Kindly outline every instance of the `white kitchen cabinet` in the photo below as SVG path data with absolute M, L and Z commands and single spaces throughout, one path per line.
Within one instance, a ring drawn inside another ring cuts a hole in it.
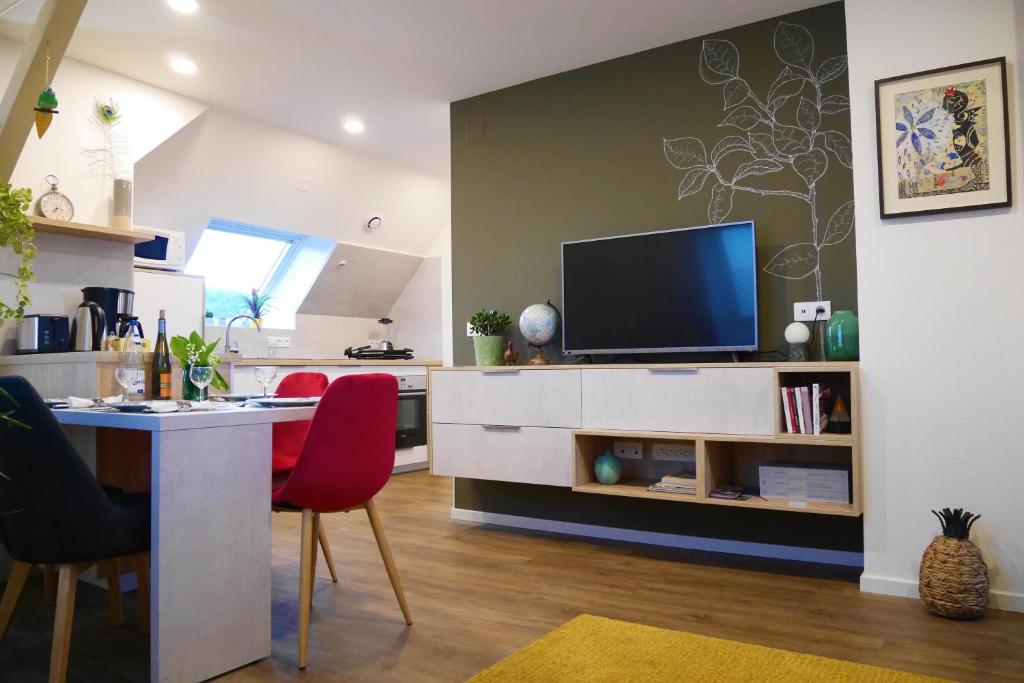
M 567 487 L 572 485 L 572 430 L 559 428 L 527 427 L 515 427 L 488 425 L 438 424 L 432 425 L 432 470 L 433 474 L 491 480 Z
M 441 372 L 433 372 L 431 385 L 432 403 L 432 421 L 436 423 L 483 425 L 513 425 L 527 427 L 553 427 L 576 428 L 581 427 L 581 382 L 580 371 L 575 369 L 555 370 L 514 370 L 496 369 Z

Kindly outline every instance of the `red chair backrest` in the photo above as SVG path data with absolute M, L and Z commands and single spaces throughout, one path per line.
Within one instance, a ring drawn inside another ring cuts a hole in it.
M 288 473 L 294 465 L 303 446 L 310 421 L 274 423 L 272 435 L 272 451 L 273 473 L 278 474 Z M 280 397 L 303 397 L 322 396 L 328 385 L 328 379 L 324 373 L 298 372 L 285 376 L 277 386 L 276 395 Z
M 287 481 L 274 493 L 274 502 L 287 503 L 321 512 L 344 510 L 361 505 L 382 489 L 391 475 L 394 466 L 398 395 L 397 379 L 391 374 L 356 374 L 338 378 L 327 388 L 315 412 L 299 457 Z

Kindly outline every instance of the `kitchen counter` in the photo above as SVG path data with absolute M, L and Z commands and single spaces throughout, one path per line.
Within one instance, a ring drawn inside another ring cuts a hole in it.
M 0 366 L 36 365 L 70 363 L 119 363 L 122 354 L 116 352 L 102 351 L 82 351 L 80 352 L 50 353 L 24 354 L 20 355 L 0 355 Z M 148 363 L 152 354 L 147 352 L 143 356 Z
M 267 358 L 247 358 L 233 359 L 226 355 L 222 355 L 222 360 L 232 365 L 241 367 L 248 366 L 314 366 L 318 367 L 339 366 L 386 366 L 439 367 L 443 365 L 443 361 L 414 359 L 409 360 L 333 359 Z

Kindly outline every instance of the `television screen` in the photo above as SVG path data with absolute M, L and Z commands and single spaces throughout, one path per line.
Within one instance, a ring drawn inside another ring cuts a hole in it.
M 755 232 L 753 221 L 743 222 L 562 243 L 563 312 L 563 352 L 570 354 L 632 353 L 757 350 L 758 344 Z

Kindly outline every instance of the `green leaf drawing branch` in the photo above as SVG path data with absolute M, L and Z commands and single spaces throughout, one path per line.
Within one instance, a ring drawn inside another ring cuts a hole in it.
M 772 38 L 776 55 L 784 66 L 762 99 L 740 75 L 740 52 L 729 40 L 708 39 L 703 42 L 698 66 L 701 79 L 711 85 L 721 85 L 725 115 L 718 127 L 736 128 L 743 133 L 729 135 L 715 143 L 709 155 L 704 141 L 695 137 L 663 138 L 663 155 L 672 166 L 685 172 L 676 192 L 679 201 L 700 193 L 711 179 L 712 185 L 706 213 L 711 224 L 723 223 L 732 211 L 736 191 L 767 197 L 785 197 L 806 203 L 809 208 L 809 240 L 785 246 L 763 268 L 765 272 L 781 278 L 799 280 L 813 275 L 817 299 L 823 299 L 821 250 L 847 240 L 855 225 L 852 199 L 835 210 L 822 231 L 820 223 L 817 184 L 828 173 L 830 158 L 851 169 L 852 165 L 851 141 L 844 133 L 826 128 L 824 117 L 848 111 L 850 102 L 845 95 L 826 95 L 821 86 L 842 76 L 847 68 L 847 56 L 830 57 L 814 67 L 814 39 L 804 26 L 779 21 Z M 761 186 L 758 179 L 793 172 L 799 177 L 806 191 Z M 779 119 L 784 104 L 798 97 L 794 125 L 788 125 Z

